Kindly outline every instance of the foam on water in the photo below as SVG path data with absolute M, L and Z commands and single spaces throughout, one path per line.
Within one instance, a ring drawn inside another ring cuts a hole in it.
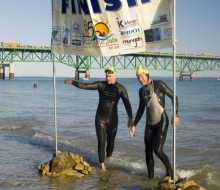
M 107 168 L 113 168 L 115 167 L 123 169 L 130 172 L 131 174 L 140 175 L 147 175 L 147 169 L 146 164 L 144 160 L 132 160 L 132 158 L 126 157 L 116 152 L 113 157 L 106 159 L 105 164 Z M 59 150 L 69 152 L 69 151 L 84 157 L 88 162 L 98 165 L 98 155 L 95 149 L 88 149 L 83 146 L 81 141 L 77 140 L 71 140 L 59 138 L 58 143 Z M 209 184 L 212 185 L 220 186 L 220 182 L 218 180 L 220 175 L 218 171 L 214 168 L 206 164 L 203 168 L 184 170 L 186 169 L 177 169 L 176 172 L 177 175 L 182 178 L 191 178 L 199 176 L 203 176 L 205 181 Z M 54 151 L 54 137 L 48 134 L 40 132 L 36 132 L 29 140 L 30 144 L 37 145 L 43 147 L 48 147 Z M 155 169 L 155 178 L 164 178 L 165 174 L 164 168 L 157 166 Z
M 220 177 L 220 173 L 217 171 L 214 171 L 207 173 L 207 176 L 209 177 L 205 178 L 205 181 L 207 181 L 207 183 L 211 185 L 215 185 L 220 188 L 220 179 L 219 181 Z
M 185 178 L 185 177 L 189 178 L 195 175 L 196 175 L 196 171 L 194 170 L 177 170 L 177 176 L 178 174 L 181 178 Z
M 25 127 L 25 125 L 12 126 L 2 125 L 4 126 L 0 126 L 0 130 L 16 130 L 21 129 Z
M 82 141 L 76 140 L 70 140 L 66 139 L 58 138 L 58 149 L 62 151 L 69 151 L 73 152 L 82 156 L 89 161 L 97 164 L 98 162 L 98 157 L 96 149 L 86 148 L 86 146 L 83 146 Z M 106 166 L 109 167 L 118 167 L 123 168 L 132 172 L 132 173 L 141 174 L 146 173 L 146 166 L 145 162 L 141 161 L 138 161 L 132 162 L 131 158 L 127 157 L 125 157 L 116 153 L 115 157 L 107 158 L 105 162 Z M 31 137 L 29 141 L 30 143 L 35 145 L 48 147 L 52 149 L 54 149 L 54 145 L 55 141 L 53 136 L 45 133 L 40 132 L 36 132 L 34 136 Z

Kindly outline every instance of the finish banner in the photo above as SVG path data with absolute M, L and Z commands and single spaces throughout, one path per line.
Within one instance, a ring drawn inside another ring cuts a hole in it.
M 52 30 L 51 45 L 52 53 L 71 54 L 75 55 L 98 56 L 108 56 L 125 54 L 143 52 L 173 46 L 173 12 L 174 0 L 52 0 Z

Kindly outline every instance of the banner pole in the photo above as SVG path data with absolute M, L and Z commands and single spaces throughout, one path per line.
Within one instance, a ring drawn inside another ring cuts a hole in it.
M 176 119 L 176 0 L 174 0 L 173 6 L 173 96 L 174 94 L 173 99 L 173 178 L 175 184 L 176 168 L 176 125 L 175 127 Z
M 53 82 L 54 98 L 54 123 L 55 139 L 55 154 L 57 157 L 57 119 L 56 114 L 57 116 L 56 109 L 56 70 L 55 59 L 55 55 L 56 54 L 52 53 L 53 67 Z M 51 5 L 52 21 L 53 19 L 53 0 L 51 0 Z M 51 48 L 52 46 L 52 40 L 51 42 Z
M 55 142 L 56 151 L 55 153 L 57 157 L 57 119 L 56 114 L 57 116 L 56 111 L 56 69 L 55 60 L 55 56 L 53 52 L 52 57 L 53 55 L 53 81 L 54 97 L 54 124 L 55 138 Z

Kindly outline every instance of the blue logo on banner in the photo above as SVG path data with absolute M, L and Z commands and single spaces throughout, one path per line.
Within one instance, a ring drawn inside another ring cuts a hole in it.
M 144 29 L 145 39 L 147 43 L 150 42 L 154 42 L 161 41 L 160 28 L 154 28 L 152 29 L 145 30 Z

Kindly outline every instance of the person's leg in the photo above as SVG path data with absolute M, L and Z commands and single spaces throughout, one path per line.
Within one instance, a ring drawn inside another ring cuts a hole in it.
M 105 121 L 100 118 L 101 117 L 96 116 L 95 124 L 96 128 L 96 133 L 98 141 L 98 150 L 100 166 L 102 170 L 105 170 L 104 159 L 105 161 L 105 146 L 106 136 L 106 132 L 107 128 L 105 124 Z
M 116 121 L 118 121 L 116 117 L 110 124 L 110 125 L 107 126 L 107 145 L 106 149 L 107 157 L 111 157 L 114 149 L 114 143 L 117 132 L 117 128 L 118 122 Z
M 152 128 L 152 126 L 148 124 L 146 124 L 145 131 L 144 139 L 145 143 L 146 162 L 147 167 L 148 171 L 148 178 L 150 179 L 154 177 L 154 160 L 153 155 L 154 139 L 154 134 Z
M 156 125 L 154 126 L 156 129 L 156 138 L 154 150 L 155 153 L 165 166 L 166 168 L 166 176 L 171 176 L 172 178 L 173 171 L 169 160 L 167 156 L 163 151 L 163 146 L 166 139 L 167 132 L 169 123 L 169 121 L 165 111 L 164 112 L 161 117 L 161 121 Z

